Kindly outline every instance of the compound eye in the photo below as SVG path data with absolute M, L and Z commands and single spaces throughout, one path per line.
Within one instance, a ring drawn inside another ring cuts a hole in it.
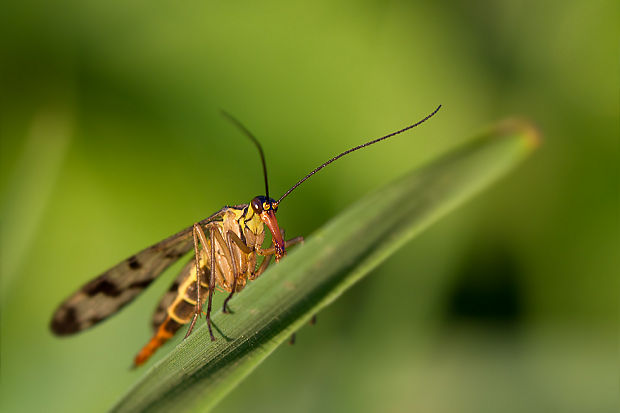
M 265 206 L 262 207 L 265 209 L 271 209 L 275 212 L 277 212 L 278 208 L 278 202 L 271 198 L 267 201 L 267 204 L 269 204 L 269 208 L 265 208 Z
M 251 201 L 251 206 L 255 213 L 259 214 L 263 212 L 263 204 L 259 198 L 257 197 Z

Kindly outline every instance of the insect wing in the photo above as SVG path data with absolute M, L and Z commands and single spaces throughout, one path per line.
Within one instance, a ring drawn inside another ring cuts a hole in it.
M 81 331 L 98 323 L 116 312 L 138 295 L 160 274 L 169 266 L 191 250 L 193 246 L 192 227 L 188 227 L 176 234 L 126 259 L 86 284 L 61 304 L 54 314 L 50 326 L 51 330 L 58 335 L 67 335 Z M 198 223 L 202 226 L 217 218 L 224 209 Z

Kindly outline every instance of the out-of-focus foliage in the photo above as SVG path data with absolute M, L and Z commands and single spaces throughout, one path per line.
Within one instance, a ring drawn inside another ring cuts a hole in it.
M 296 347 L 280 349 L 219 406 L 224 411 L 433 411 L 438 412 L 617 411 L 617 363 L 616 359 L 618 239 L 618 48 L 620 8 L 616 1 L 550 2 L 195 2 L 186 3 L 7 1 L 0 4 L 0 47 L 1 411 L 105 411 L 142 373 L 128 370 L 132 356 L 148 340 L 150 314 L 173 272 L 166 275 L 129 308 L 94 330 L 63 340 L 53 337 L 47 327 L 52 311 L 72 290 L 126 256 L 229 204 L 242 203 L 263 192 L 259 161 L 254 148 L 218 114 L 221 107 L 236 115 L 259 137 L 266 149 L 272 194 L 280 195 L 305 172 L 341 150 L 414 121 L 441 103 L 445 107 L 436 119 L 408 135 L 354 155 L 321 172 L 283 202 L 278 216 L 288 235 L 308 234 L 366 192 L 456 145 L 489 122 L 513 114 L 535 119 L 545 138 L 541 149 L 518 172 L 408 245 L 319 316 L 319 324 L 301 331 Z

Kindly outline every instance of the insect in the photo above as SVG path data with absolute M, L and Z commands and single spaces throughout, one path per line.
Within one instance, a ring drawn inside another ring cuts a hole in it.
M 261 145 L 248 129 L 232 116 L 224 113 L 257 147 L 261 158 L 265 183 L 265 196 L 255 196 L 248 204 L 227 206 L 205 219 L 131 256 L 87 283 L 62 303 L 53 315 L 50 327 L 56 335 L 67 335 L 79 332 L 97 324 L 118 311 L 131 301 L 170 265 L 192 251 L 192 256 L 160 301 L 152 318 L 153 336 L 134 359 L 134 365 L 138 366 L 144 363 L 185 324 L 190 324 L 185 337 L 190 335 L 206 301 L 206 320 L 211 340 L 215 340 L 211 324 L 212 298 L 216 288 L 229 293 L 223 304 L 223 313 L 228 312 L 228 303 L 235 293 L 241 291 L 249 280 L 254 280 L 266 270 L 272 258 L 277 262 L 285 256 L 288 247 L 303 241 L 302 236 L 286 241 L 276 218 L 276 213 L 281 202 L 295 189 L 318 171 L 345 155 L 404 132 L 417 126 L 434 116 L 442 105 L 418 122 L 397 131 L 345 151 L 323 163 L 297 182 L 277 200 L 269 197 L 266 163 Z M 270 247 L 262 248 L 265 238 L 265 226 L 270 230 L 272 240 Z M 259 265 L 259 257 L 263 257 Z

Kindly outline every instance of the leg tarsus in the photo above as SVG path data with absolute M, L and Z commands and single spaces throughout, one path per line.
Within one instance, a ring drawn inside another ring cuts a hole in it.
M 193 316 L 192 320 L 188 329 L 184 337 L 184 340 L 188 338 L 191 333 L 192 332 L 196 322 L 198 315 L 195 313 Z
M 211 311 L 211 306 L 209 305 L 207 312 L 206 319 L 206 321 L 208 328 L 211 340 L 211 341 L 215 341 L 216 340 L 214 335 L 213 333 L 211 319 L 210 315 Z M 208 303 L 211 304 L 211 300 Z
M 304 243 L 304 239 L 303 236 L 299 236 L 285 242 L 285 246 L 288 247 L 297 244 L 302 244 Z
M 231 313 L 228 308 L 228 304 L 229 300 L 233 297 L 234 293 L 234 289 L 236 282 L 233 285 L 233 291 L 231 292 L 230 293 L 224 301 L 223 306 L 222 312 L 226 314 L 230 314 Z
M 227 308 L 227 304 L 234 294 L 237 287 L 238 279 L 241 275 L 238 270 L 234 256 L 232 256 L 231 261 L 233 273 L 233 282 L 230 294 L 228 296 L 224 301 L 223 306 L 222 313 L 229 313 Z M 253 251 L 246 245 L 243 242 L 234 232 L 229 230 L 227 234 L 228 249 L 232 251 L 232 244 L 235 243 L 243 251 L 247 253 Z
M 211 319 L 211 314 L 213 293 L 215 288 L 215 267 L 216 269 L 215 260 L 215 245 L 213 235 L 214 229 L 210 227 L 210 236 L 211 240 L 210 247 L 210 259 L 212 271 L 210 271 L 209 286 L 209 290 L 207 311 L 206 320 L 211 340 L 211 341 L 215 341 L 215 337 L 212 330 Z

